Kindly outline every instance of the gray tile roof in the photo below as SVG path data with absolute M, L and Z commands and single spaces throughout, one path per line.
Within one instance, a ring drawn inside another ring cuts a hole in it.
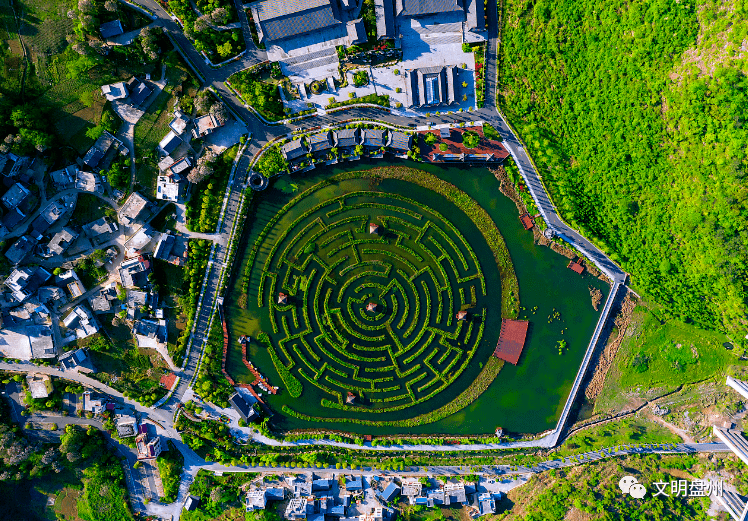
M 407 72 L 406 83 L 406 93 L 409 106 L 428 106 L 446 104 L 451 104 L 455 102 L 455 85 L 457 81 L 457 67 L 452 65 L 447 67 L 431 67 L 412 70 Z
M 343 129 L 336 132 L 337 145 L 340 147 L 350 147 L 355 146 L 359 144 L 359 133 L 358 129 Z
M 281 151 L 287 160 L 292 160 L 304 156 L 307 152 L 306 148 L 303 144 L 300 137 L 285 144 L 281 147 Z
M 124 33 L 124 31 L 121 22 L 117 19 L 100 25 L 100 32 L 103 38 L 110 38 Z
M 134 86 L 135 87 L 131 86 L 130 100 L 133 105 L 139 105 L 151 94 L 151 90 L 145 83 L 140 81 L 136 79 L 136 82 L 133 82 Z
M 335 18 L 330 0 L 266 0 L 256 5 L 255 9 L 265 40 L 278 40 L 318 30 L 342 23 Z
M 411 136 L 399 131 L 395 131 L 390 133 L 389 147 L 397 150 L 408 151 L 410 148 L 411 140 Z
M 398 15 L 411 16 L 416 16 L 461 11 L 463 9 L 458 0 L 402 0 L 402 10 L 397 13 Z
M 315 134 L 309 137 L 309 144 L 311 152 L 316 152 L 331 149 L 333 146 L 333 144 L 330 131 L 319 133 L 320 134 Z
M 347 27 L 348 38 L 349 38 L 351 44 L 365 43 L 368 38 L 366 33 L 365 26 L 363 19 L 359 19 L 352 21 L 348 22 Z
M 394 9 L 393 0 L 374 0 L 376 20 L 377 39 L 394 38 L 395 34 L 394 23 Z
M 363 145 L 373 147 L 381 147 L 385 145 L 384 136 L 384 130 L 372 129 L 365 129 L 363 132 Z

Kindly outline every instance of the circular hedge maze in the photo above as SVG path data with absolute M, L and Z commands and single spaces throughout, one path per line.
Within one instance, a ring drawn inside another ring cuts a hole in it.
M 273 240 L 272 248 L 259 257 L 255 269 L 262 268 L 256 300 L 261 312 L 268 313 L 271 331 L 270 354 L 287 388 L 297 398 L 301 393 L 299 382 L 316 387 L 323 393 L 322 406 L 354 411 L 387 412 L 402 410 L 437 396 L 459 377 L 474 357 L 483 333 L 486 311 L 475 306 L 486 293 L 486 285 L 478 258 L 459 230 L 439 213 L 405 196 L 369 191 L 356 191 L 326 200 L 306 210 L 278 231 L 273 220 L 262 234 Z M 281 215 L 294 214 L 310 204 L 304 193 L 283 208 Z

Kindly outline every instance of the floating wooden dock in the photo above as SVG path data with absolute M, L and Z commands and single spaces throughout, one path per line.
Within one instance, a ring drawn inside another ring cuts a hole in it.
M 570 261 L 567 267 L 576 273 L 581 275 L 584 271 L 584 265 L 581 263 L 581 259 L 575 259 Z
M 504 319 L 501 326 L 500 337 L 493 355 L 498 358 L 517 365 L 524 346 L 529 325 L 528 321 Z
M 524 213 L 523 215 L 519 216 L 519 218 L 525 230 L 529 230 L 533 228 L 534 226 L 534 222 L 532 218 L 530 217 L 528 213 Z

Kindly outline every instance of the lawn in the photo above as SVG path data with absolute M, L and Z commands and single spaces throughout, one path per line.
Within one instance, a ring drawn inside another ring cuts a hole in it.
M 95 196 L 89 194 L 79 193 L 75 209 L 70 220 L 70 225 L 80 226 L 91 222 L 105 216 L 107 213 L 112 214 L 113 210 L 106 202 Z
M 173 203 L 169 203 L 150 221 L 150 225 L 157 231 L 162 232 L 169 230 L 174 231 L 176 222 L 175 211 L 175 207 Z
M 166 364 L 159 354 L 152 350 L 141 349 L 136 346 L 129 327 L 121 322 L 116 326 L 112 326 L 111 320 L 100 320 L 103 327 L 113 344 L 107 351 L 91 351 L 92 361 L 98 372 L 93 376 L 98 380 L 110 385 L 127 396 L 135 398 L 146 396 L 151 397 L 155 393 L 157 397 L 164 393 L 159 384 L 160 377 Z
M 168 124 L 173 118 L 173 114 L 170 108 L 172 104 L 172 86 L 167 86 L 148 108 L 143 116 L 136 125 L 134 131 L 135 152 L 137 168 L 136 175 L 136 185 L 140 186 L 147 195 L 154 196 L 158 171 L 155 158 L 157 153 L 156 148 L 159 143 L 170 130 Z
M 204 498 L 196 510 L 182 513 L 181 519 L 185 521 L 206 521 L 211 520 L 234 521 L 245 520 L 245 510 L 240 499 L 243 495 L 239 488 L 254 480 L 259 475 L 255 473 L 230 473 L 224 476 L 217 476 L 210 472 L 201 469 L 190 486 L 189 493 Z M 213 502 L 208 500 L 212 491 L 217 489 L 221 491 L 219 501 Z M 268 513 L 274 513 L 279 503 L 273 502 L 268 505 Z M 254 519 L 254 512 L 253 517 L 247 516 L 247 520 Z
M 56 515 L 67 521 L 82 521 L 78 515 L 77 501 L 79 500 L 80 494 L 80 490 L 70 487 L 65 487 L 58 495 L 55 502 L 54 509 Z
M 667 443 L 679 443 L 683 441 L 680 437 L 674 434 L 666 428 L 649 420 L 641 418 L 633 418 L 608 423 L 578 432 L 567 439 L 558 451 L 552 454 L 550 458 L 565 457 L 607 447 L 611 447 L 622 444 Z
M 155 278 L 155 284 L 160 287 L 159 296 L 167 296 L 180 295 L 182 292 L 182 287 L 184 276 L 184 268 L 179 266 L 174 265 L 159 259 L 153 259 L 153 271 Z
M 611 369 L 606 379 L 604 387 L 596 405 L 596 411 L 606 411 L 619 403 L 622 396 L 637 389 L 662 391 L 654 394 L 662 394 L 682 384 L 696 382 L 714 377 L 721 378 L 731 365 L 747 365 L 738 360 L 738 349 L 729 350 L 722 346 L 728 340 L 723 334 L 705 330 L 674 320 L 660 320 L 658 309 L 641 306 L 636 309 L 634 316 Z M 655 396 L 649 393 L 646 398 L 650 399 Z

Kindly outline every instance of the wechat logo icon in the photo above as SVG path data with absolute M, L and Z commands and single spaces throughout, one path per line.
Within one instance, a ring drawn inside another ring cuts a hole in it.
M 647 491 L 645 486 L 641 484 L 632 476 L 624 476 L 619 482 L 619 487 L 624 494 L 628 494 L 633 497 L 638 499 L 642 499 L 646 495 Z

